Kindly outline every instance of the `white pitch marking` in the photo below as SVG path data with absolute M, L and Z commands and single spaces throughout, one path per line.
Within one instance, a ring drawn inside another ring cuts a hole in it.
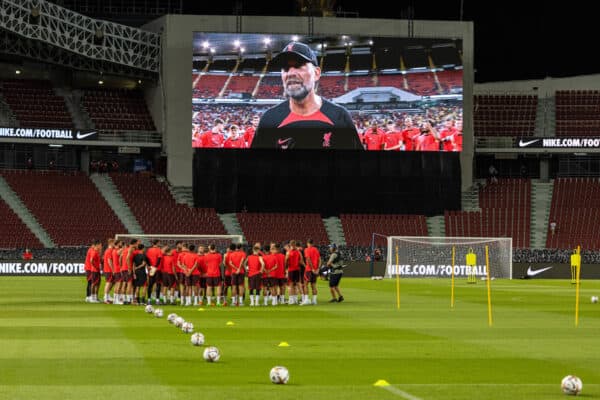
M 382 386 L 382 388 L 390 392 L 391 393 L 401 397 L 407 400 L 422 400 L 421 398 L 414 396 L 411 394 L 401 390 L 391 385 L 389 386 Z

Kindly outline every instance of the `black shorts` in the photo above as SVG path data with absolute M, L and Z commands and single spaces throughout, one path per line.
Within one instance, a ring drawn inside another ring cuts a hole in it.
M 167 288 L 170 288 L 173 284 L 175 280 L 175 279 L 174 275 L 166 273 L 162 273 L 161 275 L 162 285 Z
M 226 287 L 228 287 L 232 285 L 232 275 L 225 275 L 223 279 L 223 285 Z
M 232 274 L 231 277 L 232 278 L 231 281 L 234 286 L 244 285 L 245 274 Z
M 106 282 L 109 283 L 111 283 L 115 281 L 115 274 L 112 272 L 104 272 Z
M 313 271 L 305 271 L 304 276 L 304 282 L 307 283 L 316 283 L 317 279 L 317 275 L 313 273 L 311 272 Z
M 340 281 L 342 277 L 342 274 L 330 274 L 329 277 L 329 288 L 338 286 Z
M 143 270 L 141 269 L 135 272 L 135 279 L 133 282 L 134 286 L 136 287 L 140 287 L 145 285 L 147 280 L 147 275 L 144 270 L 144 272 L 139 272 Z
M 188 286 L 191 286 L 200 287 L 200 275 L 198 274 L 196 275 L 190 275 L 188 278 L 187 276 Z
M 90 279 L 91 283 L 95 285 L 100 283 L 101 276 L 99 272 L 92 271 L 90 275 Z
M 289 281 L 293 283 L 297 283 L 300 282 L 301 276 L 301 271 L 299 270 L 296 270 L 292 271 L 288 271 L 288 277 Z
M 122 270 L 121 273 L 121 282 L 125 282 L 128 283 L 132 281 L 132 278 L 130 272 L 127 270 Z
M 260 274 L 256 274 L 258 275 L 251 276 L 248 278 L 249 284 L 249 289 L 252 290 L 259 290 L 261 287 L 261 283 L 262 279 Z
M 261 277 L 262 285 L 264 287 L 272 287 L 272 282 L 271 278 L 265 277 Z
M 219 277 L 206 277 L 206 285 L 209 287 L 216 287 L 220 286 L 221 282 L 221 278 Z

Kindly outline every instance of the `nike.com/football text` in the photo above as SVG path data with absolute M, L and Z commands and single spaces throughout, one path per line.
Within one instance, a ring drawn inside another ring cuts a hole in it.
M 402 276 L 452 276 L 452 265 L 392 265 L 388 267 L 389 271 L 387 272 L 394 275 L 398 273 Z M 465 265 L 454 265 L 454 276 L 466 276 L 472 271 L 472 267 Z M 486 269 L 485 265 L 479 265 L 474 267 L 474 274 L 478 276 L 486 276 Z

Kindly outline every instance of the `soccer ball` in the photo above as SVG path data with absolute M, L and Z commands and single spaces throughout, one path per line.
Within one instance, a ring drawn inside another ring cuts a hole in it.
M 157 318 L 162 318 L 164 314 L 162 309 L 158 308 L 154 310 L 154 316 Z
M 201 333 L 197 332 L 191 335 L 191 341 L 192 345 L 196 346 L 200 346 L 204 344 L 205 340 L 204 335 Z
M 591 296 L 591 302 L 595 304 L 596 302 L 597 304 L 599 299 L 598 296 Z
M 176 323 L 175 322 L 175 319 L 178 318 L 178 315 L 174 313 L 170 313 L 167 317 L 167 321 L 172 324 Z
M 185 322 L 185 320 L 181 317 L 177 316 L 174 321 L 174 325 L 177 327 L 182 327 L 182 326 Z
M 190 322 L 184 322 L 181 327 L 182 332 L 187 333 L 192 333 L 194 329 L 194 327 L 192 323 Z
M 576 395 L 581 392 L 582 388 L 582 383 L 581 379 L 576 376 L 572 375 L 568 375 L 562 379 L 561 384 L 561 388 L 563 392 L 568 395 Z
M 220 354 L 219 349 L 213 346 L 209 346 L 211 347 L 208 347 L 204 350 L 203 355 L 204 360 L 208 361 L 209 362 L 215 362 L 219 360 L 220 358 Z
M 274 366 L 270 371 L 270 379 L 272 383 L 277 384 L 286 384 L 289 380 L 289 372 L 287 368 L 282 366 Z
M 154 309 L 152 305 L 147 305 L 145 308 L 145 312 L 150 314 L 154 312 Z

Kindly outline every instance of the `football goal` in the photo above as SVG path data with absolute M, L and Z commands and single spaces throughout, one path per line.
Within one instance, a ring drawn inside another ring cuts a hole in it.
M 388 236 L 387 241 L 387 253 L 386 274 L 389 278 L 398 275 L 402 277 L 465 277 L 487 277 L 485 248 L 488 248 L 490 278 L 499 278 L 512 279 L 512 238 L 483 238 L 461 237 L 426 237 Z M 467 254 L 475 262 L 467 263 Z

